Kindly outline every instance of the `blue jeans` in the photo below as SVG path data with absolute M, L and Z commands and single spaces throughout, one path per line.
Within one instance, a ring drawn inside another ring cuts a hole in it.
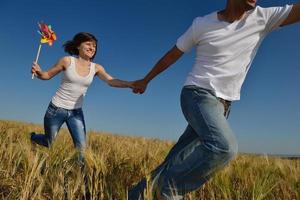
M 83 112 L 81 108 L 70 110 L 58 107 L 51 103 L 50 103 L 44 117 L 44 128 L 45 134 L 31 134 L 31 140 L 38 144 L 46 147 L 50 147 L 64 122 L 66 122 L 69 131 L 73 140 L 74 145 L 80 152 L 80 161 L 83 161 L 83 151 L 85 147 L 86 141 L 86 130 Z
M 188 123 L 187 128 L 177 142 L 170 151 L 163 162 L 157 168 L 152 171 L 150 175 L 152 183 L 151 188 L 153 193 L 156 193 L 164 199 L 171 200 L 182 199 L 185 194 L 189 192 L 197 189 L 203 185 L 211 176 L 216 170 L 226 165 L 237 153 L 237 142 L 227 122 L 226 116 L 230 108 L 225 113 L 225 107 L 221 101 L 211 91 L 195 86 L 185 86 L 182 91 L 181 96 L 181 105 L 183 113 Z M 140 200 L 144 199 L 143 192 L 146 187 L 146 179 L 144 178 L 129 191 L 129 200 Z

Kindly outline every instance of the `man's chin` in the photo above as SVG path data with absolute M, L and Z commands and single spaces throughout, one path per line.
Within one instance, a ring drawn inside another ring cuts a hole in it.
M 255 8 L 256 6 L 256 4 L 252 4 L 248 3 L 246 5 L 246 10 L 251 10 Z

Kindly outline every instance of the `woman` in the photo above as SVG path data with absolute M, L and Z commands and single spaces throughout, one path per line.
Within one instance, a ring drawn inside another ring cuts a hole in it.
M 48 80 L 63 71 L 63 74 L 60 86 L 50 103 L 44 117 L 44 128 L 45 134 L 41 134 L 31 133 L 31 141 L 40 145 L 48 147 L 52 144 L 61 126 L 65 121 L 72 137 L 74 145 L 80 152 L 80 161 L 83 162 L 83 152 L 86 142 L 86 130 L 82 108 L 83 101 L 85 94 L 95 75 L 112 87 L 128 88 L 132 88 L 132 83 L 114 78 L 106 72 L 104 68 L 100 65 L 92 62 L 97 52 L 97 39 L 90 33 L 81 32 L 74 36 L 73 40 L 67 42 L 63 45 L 65 52 L 71 55 L 62 58 L 51 68 L 47 71 L 42 71 L 40 67 L 37 63 L 33 62 L 32 68 L 31 72 L 38 78 L 42 80 Z

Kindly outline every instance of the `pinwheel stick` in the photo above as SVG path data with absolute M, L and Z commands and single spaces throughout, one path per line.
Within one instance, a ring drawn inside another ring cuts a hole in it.
M 42 22 L 40 23 L 38 23 L 39 28 L 38 33 L 41 35 L 40 42 L 37 54 L 35 61 L 37 63 L 39 58 L 41 47 L 43 43 L 48 43 L 50 47 L 56 39 L 56 35 L 55 32 L 51 29 L 51 25 L 48 25 Z M 32 74 L 32 79 L 34 79 L 34 74 Z
M 40 42 L 38 49 L 37 55 L 35 61 L 37 64 L 39 57 L 42 45 Z M 32 74 L 32 79 L 34 79 L 34 74 Z

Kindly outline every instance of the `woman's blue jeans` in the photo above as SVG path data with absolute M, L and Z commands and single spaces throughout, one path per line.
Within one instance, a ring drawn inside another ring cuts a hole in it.
M 83 112 L 81 108 L 70 110 L 58 107 L 51 103 L 50 103 L 44 117 L 44 128 L 45 134 L 31 134 L 31 140 L 38 144 L 46 147 L 50 147 L 64 122 L 66 122 L 67 126 L 72 138 L 73 142 L 75 146 L 80 152 L 80 161 L 83 161 L 83 151 L 85 147 L 86 141 L 86 130 Z
M 225 107 L 221 101 L 214 95 L 212 91 L 195 86 L 186 86 L 182 89 L 181 98 L 181 103 L 182 111 L 188 123 L 187 128 L 177 142 L 170 151 L 165 159 L 156 169 L 151 172 L 152 190 L 153 193 L 158 193 L 163 199 L 172 200 L 182 199 L 185 194 L 189 192 L 197 189 L 205 183 L 216 170 L 226 165 L 237 153 L 237 143 L 232 131 L 227 122 L 227 114 L 230 108 L 225 112 Z M 129 200 L 143 200 L 143 192 L 146 187 L 146 179 L 144 178 L 134 187 L 129 192 Z

